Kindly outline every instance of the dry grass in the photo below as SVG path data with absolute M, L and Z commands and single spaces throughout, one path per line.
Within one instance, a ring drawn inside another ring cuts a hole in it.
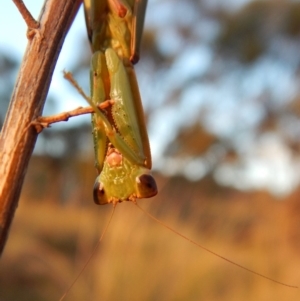
M 270 282 L 233 266 L 190 244 L 148 218 L 131 203 L 118 205 L 111 224 L 98 251 L 68 296 L 65 300 L 120 300 L 124 301 L 147 300 L 252 300 L 258 301 L 277 300 L 299 300 L 300 295 L 299 290 L 287 288 Z M 171 182 L 175 179 L 165 185 L 159 196 L 151 200 L 144 200 L 139 203 L 143 208 L 147 208 L 167 224 L 216 252 L 252 269 L 276 279 L 297 285 L 300 278 L 299 237 L 299 209 L 297 205 L 297 192 L 285 202 L 274 201 L 267 193 L 245 194 L 232 191 L 223 192 L 207 196 L 198 183 L 183 183 L 181 188 Z M 21 200 L 4 254 L 0 263 L 0 301 L 58 300 L 85 263 L 107 222 L 112 208 L 108 206 L 76 206 L 69 203 L 64 206 L 59 205 L 53 199 L 40 201 L 28 198 L 26 186 L 24 193 L 25 199 Z M 178 189 L 176 194 L 168 189 Z M 182 195 L 190 195 L 185 201 Z

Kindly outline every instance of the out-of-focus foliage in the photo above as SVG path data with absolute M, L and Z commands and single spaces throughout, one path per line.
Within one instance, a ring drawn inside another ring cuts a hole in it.
M 188 174 L 184 166 L 210 156 L 210 164 L 193 179 L 199 179 L 207 173 L 214 173 L 216 179 L 226 185 L 236 185 L 237 179 L 241 180 L 244 188 L 268 188 L 279 187 L 276 181 L 268 176 L 260 180 L 249 181 L 248 175 L 264 163 L 263 174 L 285 173 L 280 167 L 274 172 L 270 171 L 272 164 L 267 163 L 261 148 L 270 137 L 281 150 L 281 155 L 286 158 L 288 169 L 300 160 L 298 153 L 300 136 L 298 114 L 296 108 L 299 104 L 299 75 L 300 53 L 299 33 L 300 23 L 298 16 L 300 9 L 300 2 L 275 0 L 271 1 L 250 1 L 247 5 L 237 8 L 231 0 L 225 6 L 224 1 L 163 0 L 165 1 L 149 1 L 140 61 L 136 67 L 146 114 L 153 153 L 154 168 L 163 172 Z M 77 56 L 71 69 L 81 85 L 87 86 L 90 51 L 85 39 L 78 37 Z M 82 155 L 83 149 L 74 145 L 74 136 L 62 131 L 56 138 L 47 137 L 48 142 L 37 148 L 51 154 L 54 144 L 62 145 L 59 155 L 63 157 L 78 149 Z M 289 172 L 287 178 L 290 185 L 286 184 L 278 193 L 288 193 L 299 183 L 300 175 L 294 171 Z M 222 177 L 224 164 L 232 176 L 229 181 Z M 86 131 L 77 132 L 78 141 L 86 141 Z
M 79 157 L 83 155 L 88 156 L 94 154 L 88 154 L 88 152 L 91 152 L 92 145 L 91 132 L 91 128 L 89 124 L 82 124 L 80 125 L 58 129 L 53 125 L 51 131 L 44 130 L 42 134 L 40 134 L 39 139 L 36 146 L 36 151 L 40 154 L 46 155 L 46 156 L 59 158 L 63 161 L 68 159 L 75 160 L 79 155 Z
M 299 96 L 300 32 L 300 19 L 296 17 L 300 11 L 300 3 L 292 1 L 253 1 L 238 10 L 225 9 L 225 4 L 217 1 L 213 6 L 207 1 L 165 1 L 154 5 L 156 15 L 163 14 L 163 21 L 155 23 L 152 16 L 146 30 L 143 58 L 147 61 L 144 68 L 149 75 L 148 80 L 151 84 L 146 94 L 146 106 L 151 109 L 149 119 L 150 134 L 160 141 L 160 149 L 164 149 L 165 159 L 171 157 L 174 166 L 178 162 L 177 172 L 183 169 L 180 163 L 184 157 L 191 161 L 208 155 L 202 150 L 215 151 L 213 168 L 217 179 L 232 186 L 239 178 L 248 188 L 277 186 L 276 179 L 262 179 L 261 183 L 250 182 L 247 175 L 257 169 L 256 167 L 267 160 L 262 154 L 267 150 L 262 150 L 262 145 L 271 137 L 291 165 L 299 161 L 299 154 L 295 152 L 300 139 L 298 115 L 292 108 L 297 107 Z M 293 170 L 288 176 L 291 185 L 281 190 L 288 191 L 299 184 L 300 175 Z M 232 178 L 227 182 L 219 176 L 223 164 L 231 170 Z M 261 170 L 268 175 L 272 166 L 267 162 Z M 211 135 L 216 138 L 210 140 L 213 147 L 207 147 L 207 137 Z M 167 171 L 169 164 L 163 165 L 161 159 L 159 168 Z M 279 168 L 272 172 L 280 174 L 286 172 Z M 206 133 L 202 136 L 197 128 L 205 129 Z M 166 12 L 169 7 L 172 13 Z M 205 171 L 212 172 L 212 168 Z
M 188 128 L 184 128 L 180 129 L 177 135 L 177 139 L 172 142 L 169 146 L 166 151 L 166 155 L 172 154 L 174 152 L 181 155 L 200 156 L 204 153 L 215 143 L 216 143 L 217 139 L 214 135 L 210 133 L 200 124 L 195 124 Z M 201 139 L 197 139 L 197 137 L 201 137 Z
M 219 49 L 223 54 L 236 60 L 239 60 L 245 63 L 252 63 L 261 56 L 274 52 L 273 48 L 277 45 L 283 47 L 283 41 L 288 42 L 296 42 L 300 35 L 300 23 L 299 19 L 300 13 L 300 3 L 288 1 L 254 1 L 236 13 L 234 14 L 225 14 L 221 17 L 221 21 L 224 26 L 218 40 Z

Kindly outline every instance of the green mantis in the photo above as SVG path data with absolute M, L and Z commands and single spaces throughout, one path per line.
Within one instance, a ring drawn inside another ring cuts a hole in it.
M 150 173 L 152 163 L 149 142 L 144 119 L 142 105 L 135 73 L 132 64 L 137 62 L 139 57 L 139 48 L 146 5 L 146 1 L 122 0 L 108 0 L 104 1 L 94 0 L 84 0 L 87 28 L 93 54 L 91 61 L 90 79 L 91 83 L 91 105 L 95 111 L 92 118 L 96 165 L 99 175 L 94 184 L 94 201 L 98 204 L 115 203 L 125 201 L 134 201 L 138 198 L 148 198 L 157 194 L 156 182 Z M 104 113 L 95 106 L 111 99 L 112 105 L 108 105 Z

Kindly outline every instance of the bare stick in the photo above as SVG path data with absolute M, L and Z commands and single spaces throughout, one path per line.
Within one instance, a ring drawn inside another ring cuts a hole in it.
M 51 0 L 47 0 L 43 8 L 39 20 L 40 24 L 36 38 L 29 40 L 27 48 L 25 52 L 6 117 L 0 136 L 0 249 L 0 254 L 2 253 L 8 234 L 9 228 L 13 218 L 17 205 L 29 160 L 33 150 L 38 133 L 34 129 L 30 129 L 23 134 L 22 130 L 29 126 L 31 122 L 41 115 L 55 65 L 63 42 L 69 28 L 77 12 L 82 0 L 67 0 L 63 1 Z
M 41 116 L 34 120 L 30 125 L 35 127 L 37 132 L 39 133 L 45 128 L 49 127 L 50 125 L 51 124 L 64 121 L 68 121 L 70 119 L 69 118 L 81 115 L 95 112 L 93 108 L 91 107 L 80 107 L 71 111 L 65 112 L 50 116 Z M 84 92 L 77 82 L 73 77 L 72 73 L 64 71 L 64 76 L 79 93 L 86 101 L 90 103 L 91 101 L 90 99 Z M 99 104 L 95 105 L 101 110 L 104 110 L 115 103 L 114 102 L 113 100 L 107 100 Z
M 31 121 L 31 125 L 35 126 L 37 132 L 39 133 L 45 128 L 49 127 L 50 125 L 51 124 L 69 120 L 69 118 L 81 115 L 87 114 L 94 113 L 94 109 L 91 107 L 79 107 L 71 111 L 60 113 L 55 115 L 47 116 L 41 116 L 32 122 Z M 107 108 L 113 104 L 115 102 L 112 100 L 108 100 L 102 103 L 97 105 L 97 107 L 101 110 L 103 110 Z
M 29 29 L 37 29 L 39 26 L 39 22 L 38 22 L 33 18 L 31 14 L 26 7 L 22 0 L 13 0 L 13 1 L 17 7 L 26 23 Z

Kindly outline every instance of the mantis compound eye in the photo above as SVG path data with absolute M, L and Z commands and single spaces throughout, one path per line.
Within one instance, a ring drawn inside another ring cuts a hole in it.
M 140 198 L 149 198 L 156 195 L 158 191 L 157 190 L 157 186 L 155 181 L 151 174 L 143 174 L 142 175 L 136 178 L 137 192 L 137 197 Z
M 100 182 L 99 177 L 97 177 L 95 182 L 93 190 L 93 194 L 94 202 L 99 205 L 107 204 L 108 203 L 107 196 L 106 196 L 104 188 L 102 183 Z

